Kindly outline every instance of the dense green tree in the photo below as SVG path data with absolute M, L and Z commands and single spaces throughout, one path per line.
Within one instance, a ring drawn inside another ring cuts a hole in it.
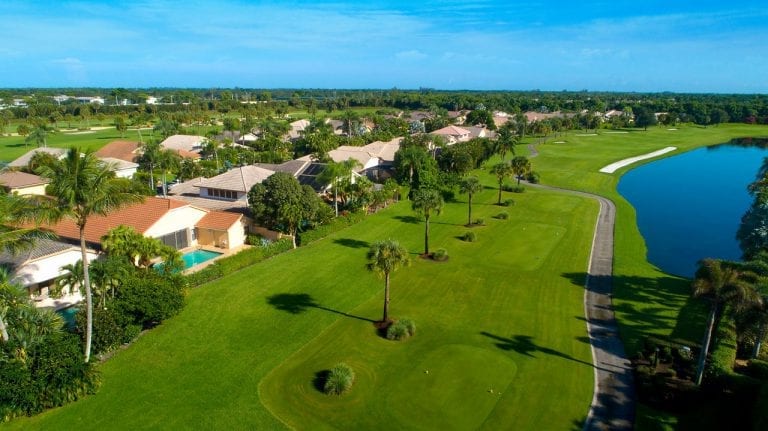
M 293 245 L 296 249 L 296 234 L 302 222 L 307 221 L 312 221 L 317 214 L 318 206 L 322 203 L 310 186 L 301 186 L 296 178 L 289 173 L 277 172 L 259 184 L 254 185 L 248 194 L 248 201 L 256 221 L 262 226 L 285 233 L 292 236 Z
M 143 200 L 142 196 L 124 189 L 124 182 L 115 181 L 114 173 L 110 170 L 90 151 L 82 152 L 73 146 L 67 153 L 65 158 L 52 166 L 42 166 L 38 174 L 50 180 L 49 191 L 56 204 L 56 218 L 70 218 L 78 227 L 81 253 L 83 264 L 85 294 L 88 319 L 85 348 L 85 362 L 90 361 L 92 329 L 92 313 L 93 309 L 85 231 L 89 217 L 96 215 L 105 215 L 120 208 Z
M 339 189 L 346 185 L 351 184 L 352 176 L 354 169 L 360 166 L 359 162 L 352 158 L 350 158 L 342 162 L 337 162 L 331 161 L 327 163 L 321 173 L 318 177 L 318 181 L 324 184 L 330 184 L 333 190 L 334 196 L 334 206 L 335 214 L 338 218 Z
M 395 240 L 390 239 L 372 244 L 367 254 L 368 261 L 367 268 L 371 271 L 384 276 L 385 282 L 384 299 L 383 314 L 381 322 L 385 323 L 389 321 L 390 285 L 390 277 L 392 273 L 401 267 L 408 266 L 410 262 L 408 251 Z
M 429 227 L 430 219 L 433 214 L 438 215 L 441 213 L 444 203 L 444 202 L 439 190 L 430 188 L 420 188 L 413 193 L 412 202 L 412 209 L 423 218 L 425 222 L 424 246 L 424 256 L 429 255 Z
M 654 112 L 648 109 L 641 109 L 639 108 L 635 110 L 635 125 L 638 127 L 644 128 L 644 130 L 647 130 L 648 126 L 652 126 L 657 124 L 657 120 Z

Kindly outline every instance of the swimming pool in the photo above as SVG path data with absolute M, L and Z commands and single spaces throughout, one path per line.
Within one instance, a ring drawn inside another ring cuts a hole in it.
M 200 249 L 189 252 L 182 255 L 185 265 L 185 269 L 187 269 L 205 262 L 209 260 L 213 259 L 222 255 L 223 253 L 216 252 L 205 250 Z
M 59 315 L 61 315 L 64 321 L 66 327 L 71 330 L 75 328 L 76 325 L 75 320 L 75 316 L 78 312 L 78 308 L 75 305 L 60 309 L 56 311 Z
M 224 253 L 210 251 L 206 250 L 200 249 L 185 253 L 181 256 L 184 262 L 184 268 L 181 270 L 186 270 L 190 268 L 198 265 L 215 258 L 220 256 Z M 163 265 L 162 261 L 152 266 L 158 271 L 162 271 Z

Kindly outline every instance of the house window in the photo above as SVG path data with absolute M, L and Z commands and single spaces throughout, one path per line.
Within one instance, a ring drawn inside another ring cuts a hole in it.
M 226 190 L 221 189 L 207 188 L 207 195 L 211 197 L 216 198 L 230 200 L 236 200 L 238 196 L 236 191 Z
M 187 231 L 187 229 L 183 229 L 178 231 L 168 234 L 162 236 L 158 238 L 163 244 L 173 247 L 176 249 L 181 249 L 185 248 L 189 246 L 189 241 Z

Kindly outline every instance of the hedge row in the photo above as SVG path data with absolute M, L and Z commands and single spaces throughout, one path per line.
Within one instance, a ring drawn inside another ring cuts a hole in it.
M 318 226 L 314 229 L 299 233 L 297 236 L 297 244 L 303 246 L 318 240 L 338 231 L 362 221 L 365 217 L 365 212 L 352 212 L 344 215 L 341 215 L 330 222 L 326 224 Z
M 716 332 L 714 346 L 711 352 L 709 365 L 707 370 L 710 377 L 716 378 L 733 374 L 733 371 L 737 353 L 737 335 L 735 326 L 729 316 L 724 316 Z
M 292 248 L 292 243 L 290 239 L 282 239 L 263 246 L 249 248 L 231 256 L 225 257 L 220 259 L 203 269 L 194 273 L 185 276 L 186 280 L 190 287 L 196 287 L 222 277 L 227 274 L 237 271 L 251 265 L 262 261 L 276 255 L 287 251 Z

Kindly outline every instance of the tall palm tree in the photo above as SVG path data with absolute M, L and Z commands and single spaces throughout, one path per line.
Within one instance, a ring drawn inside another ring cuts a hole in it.
M 334 199 L 335 214 L 338 218 L 338 193 L 340 185 L 340 182 L 346 181 L 347 182 L 351 181 L 351 176 L 354 169 L 361 165 L 358 161 L 352 158 L 346 160 L 341 162 L 336 162 L 332 161 L 327 163 L 323 171 L 319 176 L 318 180 L 324 183 L 328 183 L 332 184 Z
M 505 178 L 509 177 L 512 173 L 512 166 L 507 162 L 502 162 L 495 165 L 491 168 L 491 173 L 497 177 L 498 183 L 498 204 L 501 205 L 502 190 L 503 182 Z
M 162 172 L 162 183 L 163 197 L 167 197 L 167 173 L 170 171 L 178 171 L 181 165 L 181 157 L 175 151 L 167 149 L 163 149 L 159 151 L 159 156 L 157 163 Z
M 477 176 L 470 176 L 463 179 L 460 184 L 460 193 L 468 195 L 468 221 L 467 225 L 472 225 L 472 201 L 473 195 L 483 190 L 483 186 Z
M 382 323 L 388 322 L 388 316 L 390 297 L 390 274 L 401 267 L 408 266 L 410 262 L 408 251 L 395 240 L 389 239 L 382 241 L 378 241 L 371 246 L 367 254 L 368 262 L 367 266 L 368 270 L 384 276 L 385 280 L 384 302 Z
M 517 183 L 519 186 L 522 176 L 530 172 L 531 168 L 531 164 L 528 158 L 524 156 L 515 156 L 511 161 L 511 168 L 513 172 L 517 178 Z
M 424 255 L 429 255 L 429 224 L 430 218 L 433 213 L 439 215 L 443 208 L 444 202 L 439 190 L 428 188 L 422 188 L 415 191 L 412 200 L 412 209 L 425 219 L 425 236 L 424 240 L 425 248 Z
M 154 182 L 154 170 L 157 165 L 161 155 L 162 148 L 158 142 L 152 140 L 140 146 L 142 153 L 139 161 L 147 166 L 150 176 L 150 187 L 152 190 L 156 190 L 156 185 Z
M 515 146 L 518 142 L 518 139 L 514 132 L 511 121 L 506 123 L 499 129 L 495 147 L 496 151 L 501 157 L 503 162 L 507 152 L 511 152 L 514 156 L 515 152 Z
M 700 384 L 703 376 L 704 368 L 713 333 L 721 318 L 726 304 L 732 304 L 738 310 L 759 299 L 757 292 L 750 281 L 754 279 L 754 274 L 744 268 L 742 264 L 716 259 L 703 259 L 698 263 L 698 267 L 692 284 L 693 296 L 709 299 L 711 306 L 707 323 L 695 380 L 696 384 Z
M 25 144 L 31 142 L 36 143 L 37 147 L 47 147 L 47 139 L 49 131 L 48 127 L 44 124 L 38 124 L 30 133 L 25 139 Z
M 68 151 L 64 159 L 53 165 L 40 167 L 39 174 L 50 180 L 50 193 L 57 203 L 57 217 L 61 219 L 66 218 L 73 220 L 78 227 L 83 269 L 83 284 L 85 289 L 87 320 L 85 350 L 85 362 L 90 361 L 93 320 L 93 308 L 85 232 L 89 217 L 97 215 L 105 215 L 122 207 L 142 201 L 144 197 L 124 188 L 124 182 L 115 179 L 114 173 L 90 151 L 82 152 L 73 146 Z

